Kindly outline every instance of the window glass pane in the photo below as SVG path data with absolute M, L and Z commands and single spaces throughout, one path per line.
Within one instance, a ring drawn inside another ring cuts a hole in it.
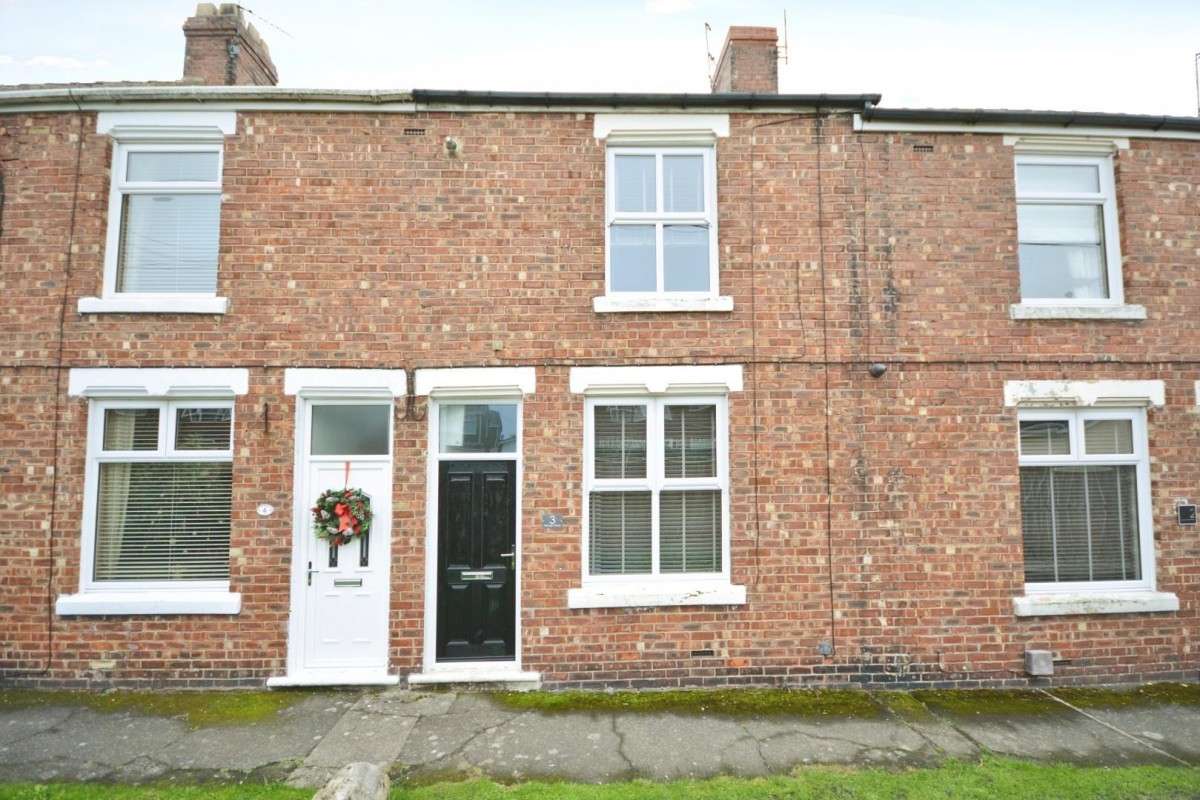
M 314 405 L 312 409 L 312 429 L 310 454 L 315 455 L 387 455 L 390 451 L 390 427 L 391 405 Z
M 619 574 L 645 574 L 651 572 L 651 494 L 647 492 L 592 492 L 590 496 L 589 537 L 589 572 L 594 575 Z
M 684 156 L 663 156 L 664 210 L 668 212 L 702 212 L 704 208 L 704 195 L 703 174 L 704 170 L 703 155 L 688 155 Z
M 1099 246 L 1043 245 L 1023 245 L 1019 247 L 1021 286 L 1022 297 L 1030 299 L 1103 299 L 1109 296 L 1108 285 L 1102 250 Z
M 671 292 L 694 291 L 709 291 L 709 255 L 708 248 L 709 240 L 707 228 L 700 226 L 664 225 L 664 273 L 665 291 Z
M 667 405 L 664 411 L 664 456 L 665 478 L 678 478 L 714 477 L 717 473 L 716 429 L 716 408 L 712 405 Z
M 231 449 L 232 421 L 232 408 L 182 408 L 176 410 L 175 450 L 227 450 Z
M 660 571 L 664 573 L 697 572 L 720 572 L 722 565 L 721 492 L 717 490 L 702 491 L 663 492 L 660 499 Z
M 1141 578 L 1135 466 L 1021 467 L 1021 498 L 1026 582 L 1136 580 Z
M 1020 422 L 1020 454 L 1026 456 L 1067 455 L 1071 452 L 1070 448 L 1069 425 L 1066 420 L 1035 420 Z
M 616 292 L 627 291 L 640 291 L 651 292 L 657 289 L 655 242 L 655 226 L 643 226 L 615 225 L 610 227 L 610 254 L 611 290 Z
M 656 212 L 655 156 L 651 155 L 638 156 L 628 155 L 616 155 L 614 161 L 616 176 L 616 192 L 615 196 L 617 212 Z
M 461 405 L 440 405 L 439 412 L 439 440 L 440 452 L 515 452 L 517 436 L 517 404 L 483 404 Z
M 181 181 L 193 182 L 202 181 L 217 181 L 219 177 L 219 154 L 215 152 L 129 152 L 127 163 L 126 180 L 134 182 Z
M 1085 452 L 1090 455 L 1113 454 L 1133 454 L 1133 436 L 1131 420 L 1087 420 L 1084 424 Z
M 219 194 L 139 194 L 124 196 L 118 258 L 117 290 L 121 292 L 142 293 L 214 293 L 216 288 L 220 201 Z
M 1017 169 L 1018 192 L 1061 193 L 1098 193 L 1100 189 L 1099 168 L 1095 165 L 1031 164 L 1018 164 Z
M 228 579 L 232 465 L 228 463 L 159 462 L 122 464 L 105 463 L 100 465 L 94 568 L 96 581 L 179 580 Z
M 104 421 L 104 451 L 153 451 L 159 448 L 159 410 L 154 408 L 126 409 L 110 408 L 105 410 Z
M 595 407 L 593 416 L 594 424 L 594 477 L 598 479 L 630 479 L 645 478 L 647 474 L 647 420 L 646 407 L 639 405 L 610 405 Z
M 1022 244 L 1042 243 L 1099 246 L 1103 241 L 1102 208 L 1098 205 L 1051 205 L 1026 203 L 1018 205 L 1018 221 L 1019 239 Z

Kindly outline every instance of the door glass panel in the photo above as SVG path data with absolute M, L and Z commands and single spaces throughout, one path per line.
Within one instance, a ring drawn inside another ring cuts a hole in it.
M 390 405 L 313 405 L 312 413 L 311 455 L 387 455 L 390 451 Z
M 517 404 L 505 403 L 501 404 L 449 404 L 440 406 L 439 417 L 439 450 L 443 453 L 516 453 L 517 425 Z

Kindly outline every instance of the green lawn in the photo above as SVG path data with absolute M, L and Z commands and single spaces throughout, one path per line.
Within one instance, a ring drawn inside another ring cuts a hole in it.
M 1128 767 L 1111 769 L 1062 765 L 1050 766 L 989 758 L 978 764 L 951 762 L 939 768 L 896 771 L 817 767 L 797 769 L 792 775 L 750 780 L 729 778 L 661 784 L 638 782 L 591 786 L 575 784 L 530 782 L 508 785 L 481 779 L 393 789 L 392 800 L 677 800 L 889 800 L 1028 800 L 1041 797 L 1059 800 L 1194 800 L 1200 796 L 1200 770 L 1181 767 Z M 314 792 L 276 786 L 126 787 L 80 784 L 60 785 L 0 784 L 0 800 L 309 800 Z

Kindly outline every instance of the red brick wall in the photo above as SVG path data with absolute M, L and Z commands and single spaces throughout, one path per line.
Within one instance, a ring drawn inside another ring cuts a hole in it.
M 1196 341 L 1199 147 L 1140 139 L 1117 157 L 1126 299 L 1147 306 L 1146 322 L 1011 321 L 1007 307 L 1019 298 L 1012 155 L 997 136 L 854 134 L 847 119 L 738 114 L 718 150 L 722 293 L 735 298 L 733 313 L 594 314 L 590 303 L 604 288 L 604 152 L 585 113 L 339 114 L 259 111 L 240 115 L 237 134 L 226 139 L 219 289 L 232 303 L 226 316 L 76 314 L 76 302 L 101 292 L 109 149 L 90 115 L 1 116 L 0 155 L 5 172 L 0 321 L 0 513 L 30 521 L 27 540 L 9 535 L 0 543 L 0 624 L 6 632 L 0 668 L 12 680 L 108 685 L 256 684 L 285 670 L 292 519 L 294 399 L 282 393 L 286 367 L 419 368 L 534 365 L 538 388 L 524 403 L 522 662 L 559 687 L 822 682 L 1024 683 L 1021 652 L 1028 647 L 1062 651 L 1056 682 L 1197 678 L 1197 533 L 1172 521 L 1175 497 L 1199 498 Z M 204 366 L 249 368 L 251 391 L 236 404 L 232 585 L 244 607 L 233 617 L 50 617 L 47 600 L 77 588 L 87 402 L 61 397 L 66 368 Z M 566 591 L 580 583 L 583 399 L 567 390 L 571 365 L 743 363 L 747 388 L 730 401 L 733 578 L 749 592 L 744 607 L 567 610 Z M 1011 609 L 1023 583 L 1014 410 L 1003 406 L 1004 380 L 1163 379 L 1167 406 L 1148 410 L 1158 586 L 1180 597 L 1179 613 L 1018 619 Z M 391 662 L 400 675 L 420 670 L 424 631 L 427 420 L 396 422 Z M 542 528 L 541 513 L 563 513 L 565 528 Z M 447 135 L 463 143 L 453 158 L 442 149 Z M 876 360 L 890 366 L 877 380 L 866 369 Z M 278 510 L 265 519 L 253 512 L 264 501 Z

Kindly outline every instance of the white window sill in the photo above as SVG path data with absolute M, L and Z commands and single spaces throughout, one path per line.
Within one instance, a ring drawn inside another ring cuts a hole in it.
M 1147 316 L 1145 307 L 1141 305 L 1116 305 L 1106 306 L 1031 304 L 1014 304 L 1009 307 L 1011 320 L 1043 320 L 1052 319 L 1075 320 L 1145 320 Z
M 1013 599 L 1014 615 L 1019 617 L 1036 616 L 1082 615 L 1126 613 L 1143 613 L 1179 611 L 1180 605 L 1177 596 L 1171 593 L 1150 591 L 1128 592 L 1077 592 L 1056 594 L 1050 593 L 1043 594 L 1031 593 L 1023 597 L 1017 597 Z
M 174 615 L 197 614 L 232 615 L 240 613 L 241 601 L 239 594 L 226 591 L 196 591 L 188 592 L 91 592 L 59 596 L 56 603 L 56 613 L 61 616 L 90 615 Z
M 733 310 L 733 298 L 728 296 L 697 298 L 671 298 L 649 297 L 627 298 L 609 295 L 593 298 L 593 311 L 599 313 L 654 312 L 728 312 Z
M 102 313 L 170 313 L 193 314 L 227 314 L 229 302 L 227 298 L 211 296 L 154 296 L 138 295 L 140 296 L 99 298 L 91 297 L 80 298 L 78 302 L 78 314 Z
M 680 581 L 647 585 L 619 585 L 615 584 L 586 586 L 568 591 L 568 607 L 572 609 L 671 606 L 722 605 L 743 605 L 746 601 L 746 590 L 744 586 L 733 585 L 722 581 Z

